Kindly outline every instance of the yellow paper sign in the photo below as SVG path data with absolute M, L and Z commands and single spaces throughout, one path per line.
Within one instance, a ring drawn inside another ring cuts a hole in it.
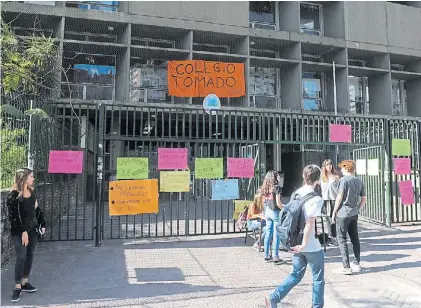
M 190 171 L 160 171 L 160 192 L 188 192 L 190 189 Z
M 110 181 L 109 186 L 109 212 L 110 216 L 133 215 L 148 213 L 158 213 L 158 179 L 149 179 L 147 180 L 132 180 Z
M 221 158 L 196 158 L 195 161 L 195 178 L 198 179 L 218 179 L 223 178 L 223 159 Z
M 253 201 L 245 200 L 234 200 L 234 208 L 233 219 L 238 219 L 239 214 L 243 211 L 245 207 L 250 205 Z
M 117 170 L 116 179 L 148 179 L 148 169 L 149 165 L 148 158 L 138 157 L 117 157 Z

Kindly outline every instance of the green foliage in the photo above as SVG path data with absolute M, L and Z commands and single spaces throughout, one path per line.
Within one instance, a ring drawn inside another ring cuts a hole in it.
M 1 20 L 1 35 L 0 40 L 2 60 L 1 63 L 1 76 L 2 90 L 3 94 L 12 98 L 17 95 L 30 95 L 35 97 L 40 93 L 47 88 L 51 90 L 51 80 L 54 76 L 55 72 L 58 68 L 56 67 L 57 51 L 56 39 L 42 36 L 20 37 L 16 36 L 7 24 Z
M 15 129 L 4 128 L 0 129 L 1 145 L 1 155 L 0 176 L 1 174 L 0 183 L 0 188 L 8 188 L 12 186 L 15 172 L 19 169 L 27 165 L 27 149 L 26 144 L 27 134 L 27 130 L 23 128 Z

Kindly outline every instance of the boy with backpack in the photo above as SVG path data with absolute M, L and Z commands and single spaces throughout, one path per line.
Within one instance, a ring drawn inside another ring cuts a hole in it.
M 292 194 L 290 202 L 284 206 L 280 214 L 280 220 L 277 230 L 283 246 L 288 248 L 294 254 L 292 258 L 293 266 L 293 271 L 270 296 L 269 298 L 265 298 L 266 308 L 275 308 L 288 293 L 300 282 L 304 275 L 308 263 L 310 265 L 313 276 L 313 291 L 312 308 L 322 308 L 324 305 L 324 288 L 325 284 L 324 275 L 324 253 L 320 244 L 315 235 L 315 227 L 316 217 L 321 215 L 321 211 L 324 201 L 314 190 L 320 182 L 321 171 L 319 167 L 315 165 L 309 165 L 304 168 L 303 173 L 304 185 Z

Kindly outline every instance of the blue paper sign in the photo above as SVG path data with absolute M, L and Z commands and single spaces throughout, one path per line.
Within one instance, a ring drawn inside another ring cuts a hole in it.
M 218 96 L 214 94 L 209 94 L 204 98 L 203 105 L 204 110 L 205 108 L 206 113 L 214 115 L 216 114 L 213 110 L 218 110 L 221 108 L 221 104 L 220 100 Z
M 232 200 L 239 199 L 239 192 L 238 179 L 231 179 L 227 180 L 216 180 L 212 181 L 212 200 Z

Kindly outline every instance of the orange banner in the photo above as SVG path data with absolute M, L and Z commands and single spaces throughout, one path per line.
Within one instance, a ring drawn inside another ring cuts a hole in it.
M 168 83 L 170 96 L 185 97 L 204 97 L 209 94 L 214 94 L 220 97 L 240 97 L 246 95 L 245 87 L 244 68 L 244 63 L 236 63 L 214 62 L 199 60 L 189 60 L 185 61 L 168 61 Z
M 134 215 L 148 213 L 158 213 L 158 179 L 148 179 L 146 180 L 130 180 L 110 181 L 109 186 L 109 216 Z

